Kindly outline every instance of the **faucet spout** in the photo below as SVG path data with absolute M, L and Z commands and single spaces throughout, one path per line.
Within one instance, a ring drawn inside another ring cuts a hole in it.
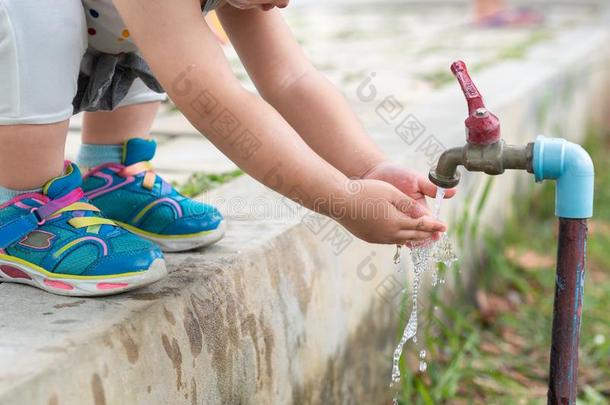
M 457 171 L 457 167 L 464 164 L 464 147 L 454 147 L 443 152 L 438 161 L 437 166 L 431 169 L 429 175 L 429 179 L 436 185 L 443 188 L 453 188 L 458 185 L 461 177 L 459 172 Z
M 440 156 L 437 166 L 430 171 L 429 178 L 437 186 L 445 188 L 452 188 L 458 185 L 460 180 L 460 175 L 457 170 L 458 166 L 462 166 L 469 171 L 476 172 L 482 172 L 492 175 L 502 174 L 506 169 L 525 170 L 533 174 L 533 143 L 523 146 L 506 145 L 503 140 L 491 144 L 481 145 L 468 143 L 464 146 L 453 148 L 446 151 Z

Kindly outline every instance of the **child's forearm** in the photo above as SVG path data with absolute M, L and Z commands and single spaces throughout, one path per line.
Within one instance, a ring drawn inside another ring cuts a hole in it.
M 320 73 L 312 68 L 305 74 L 301 76 L 289 86 L 276 93 L 272 93 L 268 96 L 268 100 L 295 129 L 304 140 L 321 156 L 350 178 L 360 178 L 378 164 L 386 160 L 384 155 L 366 133 L 362 125 L 353 112 L 343 95 Z
M 197 128 L 203 133 L 225 154 L 241 168 L 265 185 L 311 209 L 327 214 L 329 196 L 341 197 L 345 190 L 347 179 L 343 174 L 311 150 L 290 125 L 275 110 L 259 97 L 244 90 L 230 91 L 219 89 L 202 90 L 206 96 L 218 103 L 214 111 L 207 115 L 202 114 L 201 106 L 191 103 L 179 102 L 181 110 Z
M 374 166 L 384 160 L 384 156 L 370 139 L 345 99 L 335 87 L 315 69 L 308 60 L 279 13 L 274 11 L 265 13 L 255 10 L 242 11 L 229 7 L 224 7 L 219 10 L 219 15 L 240 57 L 263 97 L 278 110 L 317 153 L 349 177 L 360 177 Z

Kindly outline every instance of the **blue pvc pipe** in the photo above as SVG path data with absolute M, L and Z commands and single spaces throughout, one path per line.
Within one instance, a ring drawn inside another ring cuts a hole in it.
M 555 215 L 562 218 L 583 219 L 593 217 L 594 179 L 594 165 L 588 153 L 579 145 L 572 143 L 560 138 L 549 138 L 542 136 L 538 136 L 534 144 L 533 165 L 536 182 L 541 182 L 545 180 L 556 180 L 556 206 Z

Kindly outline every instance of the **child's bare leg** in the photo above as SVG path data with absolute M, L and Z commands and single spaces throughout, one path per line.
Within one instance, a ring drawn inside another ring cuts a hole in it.
M 42 125 L 16 125 L 0 126 L 0 139 L 2 143 L 0 150 L 0 186 L 6 188 L 14 190 L 28 190 L 40 187 L 50 179 L 62 174 L 63 168 L 65 143 L 68 125 L 68 120 L 58 123 Z
M 120 163 L 123 155 L 123 143 L 132 138 L 149 138 L 151 127 L 160 104 L 158 101 L 122 106 L 111 112 L 87 112 L 84 116 L 82 138 L 82 144 L 77 161 L 81 168 L 86 170 L 107 163 Z
M 148 138 L 152 124 L 160 104 L 159 102 L 148 102 L 150 103 L 137 104 L 121 107 L 111 112 L 105 112 L 85 113 L 84 117 L 82 139 L 84 144 L 105 145 L 118 145 L 133 137 Z

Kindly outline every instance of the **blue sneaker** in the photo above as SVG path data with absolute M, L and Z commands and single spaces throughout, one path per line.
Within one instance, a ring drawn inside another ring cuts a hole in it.
M 222 215 L 215 207 L 188 198 L 180 194 L 169 184 L 153 172 L 150 162 L 156 151 L 156 141 L 133 138 L 124 143 L 122 164 L 108 163 L 92 168 L 83 179 L 83 187 L 85 194 L 105 215 L 133 233 L 156 243 L 165 251 L 170 252 L 186 251 L 215 243 L 223 237 L 225 232 L 225 222 Z
M 112 221 L 103 217 L 98 208 L 89 203 L 80 187 L 82 180 L 80 171 L 75 164 L 67 164 L 64 175 L 51 180 L 44 187 L 42 192 L 23 194 L 0 206 L 0 281 L 28 284 L 56 294 L 72 296 L 98 296 L 115 294 L 150 284 L 164 277 L 167 272 L 162 252 L 152 243 L 124 230 Z

